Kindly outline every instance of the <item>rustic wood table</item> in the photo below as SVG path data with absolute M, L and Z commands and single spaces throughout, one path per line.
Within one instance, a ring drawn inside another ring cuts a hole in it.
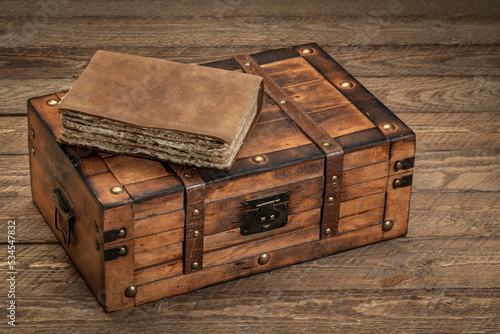
M 0 330 L 13 330 L 7 323 L 7 225 L 9 220 L 16 220 L 16 330 L 23 333 L 42 332 L 106 333 L 151 332 L 194 333 L 274 333 L 389 332 L 393 333 L 464 332 L 500 332 L 500 1 L 436 1 L 429 3 L 418 1 L 244 1 L 240 0 L 163 2 L 155 1 L 27 1 L 5 0 L 0 3 L 0 218 L 2 229 Z M 226 283 L 119 312 L 105 314 L 32 202 L 28 162 L 26 104 L 28 98 L 68 89 L 80 74 L 96 50 L 102 49 L 155 57 L 187 63 L 203 62 L 309 42 L 317 42 L 417 133 L 417 150 L 409 229 L 406 237 L 349 251 L 318 260 Z

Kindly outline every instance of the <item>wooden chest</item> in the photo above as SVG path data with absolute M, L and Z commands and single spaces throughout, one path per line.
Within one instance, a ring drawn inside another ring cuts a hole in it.
M 374 97 L 316 44 L 308 44 L 219 61 L 203 65 L 257 74 L 264 77 L 266 91 L 262 114 L 252 134 L 241 150 L 233 167 L 228 171 L 198 169 L 129 156 L 119 156 L 61 144 L 58 139 L 61 128 L 57 105 L 64 92 L 28 100 L 28 111 L 31 183 L 34 202 L 106 311 L 116 311 L 234 279 L 322 257 L 345 250 L 405 235 L 407 230 L 415 144 L 415 135 L 408 127 Z

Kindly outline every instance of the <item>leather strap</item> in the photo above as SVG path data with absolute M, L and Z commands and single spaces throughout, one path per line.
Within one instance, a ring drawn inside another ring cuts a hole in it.
M 169 163 L 170 166 L 182 181 L 185 187 L 185 230 L 184 237 L 184 274 L 188 274 L 192 272 L 201 270 L 203 266 L 203 251 L 204 229 L 205 197 L 205 182 L 198 173 L 195 167 L 173 163 Z
M 242 68 L 245 72 L 263 77 L 265 92 L 288 116 L 325 154 L 325 181 L 322 216 L 321 223 L 321 238 L 326 238 L 337 234 L 340 209 L 341 191 L 343 167 L 343 157 L 344 153 L 342 147 L 307 114 L 304 109 L 287 94 L 265 71 L 250 55 L 234 56 L 233 58 Z

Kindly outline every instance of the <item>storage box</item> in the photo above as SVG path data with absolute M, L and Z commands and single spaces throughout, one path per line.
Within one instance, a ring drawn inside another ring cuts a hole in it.
M 415 145 L 415 134 L 315 43 L 231 58 L 203 65 L 236 71 L 243 71 L 264 76 L 266 94 L 261 117 L 252 134 L 242 148 L 232 169 L 227 171 L 194 168 L 135 157 L 113 155 L 61 144 L 58 140 L 61 127 L 57 106 L 64 92 L 28 100 L 28 111 L 31 183 L 34 202 L 106 311 L 116 311 L 234 279 L 326 256 L 338 252 L 405 235 L 407 229 Z

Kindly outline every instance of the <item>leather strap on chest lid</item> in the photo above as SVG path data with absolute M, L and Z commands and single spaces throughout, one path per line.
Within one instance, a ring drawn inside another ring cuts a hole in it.
M 195 167 L 173 163 L 169 163 L 170 166 L 182 181 L 185 186 L 185 217 L 184 240 L 184 274 L 188 274 L 194 271 L 200 271 L 203 267 L 203 251 L 204 229 L 205 199 L 205 182 L 197 172 Z
M 262 76 L 264 83 L 265 92 L 288 116 L 325 154 L 325 183 L 323 197 L 323 205 L 320 234 L 320 238 L 327 238 L 338 233 L 338 225 L 340 210 L 340 205 L 342 184 L 343 162 L 344 151 L 341 146 L 312 119 L 300 105 L 281 88 L 251 56 L 246 55 L 232 57 L 246 73 Z

